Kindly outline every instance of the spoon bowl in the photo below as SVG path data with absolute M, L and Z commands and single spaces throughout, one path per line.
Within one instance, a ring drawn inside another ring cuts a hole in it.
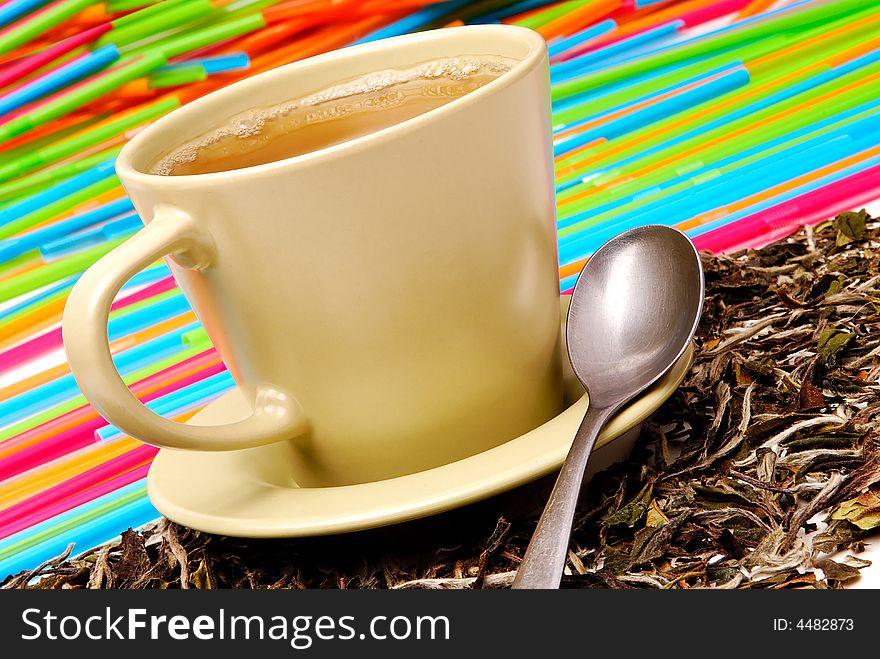
M 699 322 L 703 299 L 703 273 L 698 253 L 692 242 L 680 231 L 665 226 L 649 225 L 623 233 L 603 245 L 587 262 L 574 288 L 566 329 L 569 356 L 574 372 L 590 393 L 590 405 L 604 407 L 629 400 L 662 377 L 686 350 Z
M 662 377 L 683 354 L 695 333 L 702 309 L 704 290 L 704 276 L 698 252 L 691 241 L 680 231 L 665 226 L 649 225 L 624 232 L 606 243 L 593 254 L 583 269 L 573 290 L 566 331 L 569 356 L 574 372 L 588 392 L 589 406 L 515 578 L 513 588 L 558 588 L 563 573 L 576 506 L 585 470 L 597 436 L 611 415 Z

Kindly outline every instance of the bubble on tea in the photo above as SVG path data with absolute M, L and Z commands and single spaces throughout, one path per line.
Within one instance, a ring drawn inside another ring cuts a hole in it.
M 159 158 L 149 169 L 150 173 L 162 175 L 183 175 L 219 172 L 262 164 L 300 155 L 359 137 L 417 116 L 474 91 L 508 71 L 516 64 L 515 60 L 498 56 L 460 56 L 426 62 L 407 69 L 377 71 L 268 108 L 257 108 L 241 113 Z

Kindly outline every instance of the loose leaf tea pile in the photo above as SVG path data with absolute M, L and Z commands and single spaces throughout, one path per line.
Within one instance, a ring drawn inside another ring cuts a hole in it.
M 841 214 L 834 220 L 757 251 L 704 257 L 707 291 L 694 366 L 680 389 L 644 426 L 629 460 L 597 475 L 584 494 L 571 546 L 564 587 L 717 588 L 840 587 L 869 563 L 858 558 L 864 537 L 880 525 L 880 225 L 863 212 Z M 530 505 L 513 495 L 418 523 L 338 538 L 261 541 L 212 536 L 165 522 L 140 533 L 127 531 L 120 541 L 71 560 L 64 555 L 35 571 L 6 580 L 5 587 L 190 587 L 332 587 L 457 588 L 509 586 L 552 480 L 530 488 Z

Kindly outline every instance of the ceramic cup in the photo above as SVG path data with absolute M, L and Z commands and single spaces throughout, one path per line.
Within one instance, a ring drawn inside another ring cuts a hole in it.
M 132 436 L 158 447 L 194 450 L 230 450 L 288 441 L 291 478 L 300 486 L 315 487 L 369 482 L 427 469 L 472 455 L 519 436 L 556 415 L 562 406 L 558 284 L 547 53 L 541 36 L 513 26 L 477 26 L 439 30 L 348 48 L 266 72 L 217 91 L 161 118 L 130 141 L 118 156 L 117 171 L 146 227 L 89 268 L 71 292 L 63 318 L 64 342 L 71 368 L 84 394 L 111 423 Z M 519 63 L 483 87 L 424 114 L 370 134 L 300 156 L 247 168 L 199 175 L 163 176 L 147 173 L 154 160 L 229 117 L 252 108 L 270 106 L 366 73 L 460 55 L 501 55 Z M 131 394 L 114 368 L 107 342 L 107 318 L 113 297 L 131 276 L 163 256 L 240 388 L 253 403 L 253 415 L 224 427 L 180 424 L 152 413 Z

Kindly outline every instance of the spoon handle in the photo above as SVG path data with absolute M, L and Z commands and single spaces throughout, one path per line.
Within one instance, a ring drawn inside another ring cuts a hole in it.
M 512 587 L 516 589 L 555 589 L 559 587 L 567 556 L 572 525 L 585 470 L 597 436 L 613 411 L 611 408 L 597 408 L 590 406 L 582 420 L 539 522 L 515 577 Z

